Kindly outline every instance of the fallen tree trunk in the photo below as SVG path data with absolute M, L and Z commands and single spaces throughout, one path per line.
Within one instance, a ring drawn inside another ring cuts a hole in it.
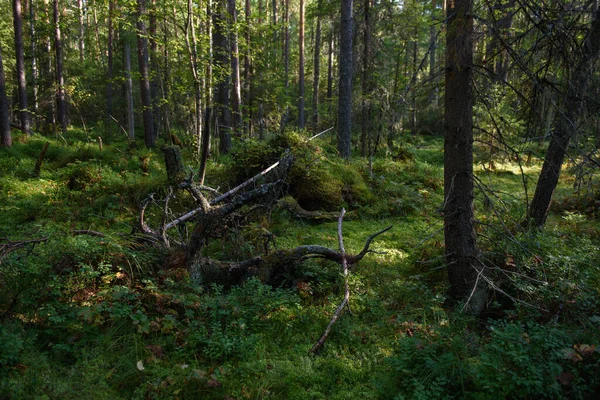
M 278 204 L 281 208 L 285 209 L 293 213 L 297 218 L 316 222 L 330 222 L 337 221 L 339 216 L 338 212 L 316 211 L 310 211 L 306 210 L 299 205 L 297 200 L 290 196 L 289 196 L 280 200 Z M 357 212 L 351 211 L 345 214 L 345 219 L 353 219 L 357 217 Z
M 320 258 L 343 264 L 345 260 L 349 268 L 364 258 L 367 253 L 374 252 L 369 248 L 374 238 L 390 230 L 392 226 L 386 228 L 371 235 L 366 239 L 364 248 L 358 253 L 354 255 L 345 254 L 341 251 L 336 251 L 320 245 L 305 245 L 285 250 L 279 250 L 267 255 L 257 256 L 247 260 L 237 262 L 233 261 L 220 261 L 204 257 L 199 257 L 189 265 L 191 279 L 199 283 L 217 283 L 226 286 L 236 285 L 251 277 L 256 277 L 266 283 L 271 283 L 281 275 L 291 272 L 302 262 L 312 258 Z

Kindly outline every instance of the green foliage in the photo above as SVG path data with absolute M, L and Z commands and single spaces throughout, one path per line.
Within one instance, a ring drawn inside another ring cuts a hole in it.
M 160 151 L 130 148 L 124 143 L 106 144 L 100 152 L 93 130 L 75 130 L 66 142 L 37 136 L 0 152 L 1 236 L 12 240 L 49 236 L 48 241 L 10 253 L 0 263 L 0 313 L 5 319 L 0 329 L 0 397 L 13 398 L 196 398 L 365 398 L 591 398 L 598 389 L 598 297 L 600 278 L 595 214 L 573 207 L 550 219 L 550 229 L 540 233 L 526 231 L 507 238 L 505 230 L 489 231 L 484 224 L 497 224 L 496 215 L 478 207 L 480 241 L 495 283 L 509 295 L 531 305 L 516 305 L 499 294 L 489 314 L 499 320 L 474 320 L 448 310 L 440 208 L 443 204 L 440 137 L 406 137 L 400 157 L 374 156 L 371 171 L 367 160 L 340 162 L 326 141 L 306 142 L 307 134 L 290 131 L 270 138 L 268 144 L 253 140 L 238 143 L 234 155 L 209 160 L 208 185 L 228 187 L 243 181 L 278 160 L 287 147 L 297 157 L 289 180 L 292 194 L 308 193 L 314 208 L 338 211 L 342 206 L 359 211 L 359 218 L 343 222 L 346 251 L 354 255 L 363 248 L 365 237 L 393 223 L 394 229 L 372 242 L 373 252 L 351 269 L 350 313 L 344 313 L 334 326 L 322 352 L 316 357 L 307 356 L 310 348 L 322 334 L 343 294 L 343 281 L 338 264 L 310 259 L 287 271 L 274 288 L 254 279 L 231 289 L 199 286 L 191 281 L 184 264 L 170 262 L 173 255 L 131 234 L 140 202 L 155 192 L 155 200 L 164 196 L 166 181 Z M 337 248 L 336 222 L 310 223 L 294 219 L 286 212 L 241 212 L 249 222 L 220 232 L 206 247 L 206 256 L 227 260 L 242 260 L 264 252 L 265 236 L 271 237 L 270 252 L 311 243 Z M 492 175 L 476 174 L 494 184 L 510 212 L 523 212 L 517 164 L 507 158 Z M 169 204 L 175 215 L 196 207 L 192 199 L 177 195 Z M 147 210 L 147 222 L 157 227 L 162 218 L 162 203 L 154 201 Z M 38 179 L 30 173 L 46 140 L 51 142 Z M 74 228 L 101 231 L 105 236 L 73 235 Z M 559 195 L 569 198 L 569 192 L 561 185 Z M 537 164 L 524 171 L 528 174 L 539 171 Z M 183 157 L 193 159 L 186 148 Z
M 396 355 L 388 360 L 397 377 L 395 382 L 398 399 L 406 398 L 441 399 L 454 397 L 483 399 L 502 398 L 587 398 L 600 388 L 600 381 L 596 377 L 589 379 L 600 367 L 600 356 L 593 346 L 574 343 L 572 334 L 555 327 L 530 322 L 524 325 L 518 322 L 506 321 L 490 322 L 488 330 L 479 334 L 470 331 L 463 326 L 446 326 L 411 337 L 407 336 L 399 340 Z

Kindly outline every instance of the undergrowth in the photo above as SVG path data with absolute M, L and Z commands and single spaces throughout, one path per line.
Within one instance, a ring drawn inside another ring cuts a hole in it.
M 133 149 L 119 140 L 102 148 L 78 131 L 67 141 L 35 136 L 0 152 L 1 235 L 5 244 L 35 238 L 47 239 L 9 252 L 0 263 L 0 398 L 139 398 L 276 399 L 597 398 L 600 390 L 600 327 L 598 226 L 592 196 L 580 201 L 565 185 L 559 186 L 559 200 L 544 232 L 526 231 L 518 225 L 524 206 L 519 169 L 508 160 L 497 161 L 495 171 L 477 170 L 476 210 L 482 258 L 497 289 L 483 318 L 469 318 L 447 300 L 443 239 L 443 180 L 440 138 L 408 138 L 391 158 L 376 156 L 372 164 L 356 158 L 350 165 L 336 158 L 326 139 L 309 142 L 303 134 L 292 132 L 270 139 L 269 145 L 250 140 L 237 145 L 233 155 L 210 160 L 206 183 L 225 191 L 270 165 L 289 147 L 297 159 L 289 178 L 290 192 L 306 209 L 338 211 L 342 206 L 356 212 L 357 218 L 343 222 L 346 252 L 359 253 L 367 236 L 393 223 L 394 228 L 374 241 L 371 253 L 350 271 L 350 310 L 337 321 L 321 353 L 311 357 L 308 352 L 323 332 L 343 295 L 343 281 L 338 264 L 313 259 L 280 280 L 277 288 L 253 279 L 229 290 L 217 285 L 202 286 L 192 281 L 184 265 L 171 253 L 135 235 L 139 203 L 155 194 L 146 221 L 158 226 L 167 182 L 159 150 Z M 313 243 L 337 249 L 337 223 L 300 221 L 287 211 L 272 209 L 244 216 L 244 222 L 220 234 L 207 245 L 208 255 L 223 260 L 240 260 L 271 250 Z M 178 195 L 170 205 L 174 215 L 194 207 L 194 201 Z M 45 141 L 51 142 L 38 178 L 32 172 Z M 185 241 L 190 234 L 182 228 L 175 236 Z M 184 159 L 193 160 L 192 149 L 184 149 Z M 75 231 L 101 232 L 102 236 L 79 234 Z M 535 174 L 539 165 L 526 172 Z

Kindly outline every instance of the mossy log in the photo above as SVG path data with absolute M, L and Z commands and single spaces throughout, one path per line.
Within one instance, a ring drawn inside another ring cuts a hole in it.
M 326 259 L 341 264 L 345 260 L 349 266 L 357 264 L 370 251 L 370 244 L 375 237 L 391 229 L 391 226 L 369 236 L 362 251 L 354 255 L 345 254 L 320 245 L 305 245 L 285 250 L 279 250 L 267 255 L 258 256 L 242 261 L 220 261 L 204 257 L 198 258 L 189 266 L 191 279 L 201 284 L 216 283 L 227 287 L 239 284 L 251 277 L 256 277 L 266 283 L 271 283 L 279 276 L 291 271 L 304 261 L 311 258 L 317 258 Z
M 335 212 L 319 211 L 309 211 L 302 208 L 294 198 L 290 196 L 287 196 L 279 201 L 278 204 L 281 208 L 285 209 L 293 213 L 297 218 L 307 220 L 318 222 L 332 222 L 338 220 L 339 213 Z M 356 218 L 358 214 L 354 211 L 346 213 L 346 218 L 351 220 Z

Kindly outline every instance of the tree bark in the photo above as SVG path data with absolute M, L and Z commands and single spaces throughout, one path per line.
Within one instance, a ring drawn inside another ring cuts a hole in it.
M 251 50 L 251 0 L 245 0 L 245 11 L 246 29 L 245 33 L 246 49 L 244 56 L 244 69 L 245 109 L 247 113 L 247 125 L 246 129 L 248 136 L 252 136 L 252 132 L 253 128 L 252 123 L 253 115 L 252 104 L 253 100 L 252 95 L 252 73 Z
M 428 100 L 429 106 L 431 106 L 437 103 L 436 99 L 437 95 L 436 76 L 436 70 L 435 66 L 436 62 L 436 50 L 437 46 L 436 39 L 436 32 L 435 23 L 437 19 L 436 12 L 437 14 L 437 5 L 436 0 L 432 0 L 431 18 L 430 37 L 429 70 L 429 78 L 431 86 L 428 95 Z
M 190 68 L 194 83 L 194 133 L 198 146 L 198 150 L 201 150 L 202 132 L 202 109 L 201 86 L 197 56 L 197 43 L 193 11 L 193 4 L 192 0 L 187 0 L 187 16 L 186 31 L 185 35 L 190 59 Z
M 152 107 L 153 127 L 153 134 L 155 138 L 155 141 L 158 136 L 160 127 L 160 71 L 158 59 L 157 26 L 157 11 L 156 0 L 150 0 L 149 19 L 149 30 L 148 35 L 150 48 L 149 57 L 150 62 L 149 65 L 150 69 L 149 73 L 150 85 L 150 94 Z
M 352 54 L 352 39 L 353 41 L 352 14 L 353 0 L 341 0 L 341 7 L 340 49 L 339 70 L 339 89 L 338 112 L 338 149 L 340 156 L 347 160 L 350 160 L 351 140 L 352 104 L 352 65 L 353 61 Z
M 26 76 L 24 58 L 24 49 L 22 29 L 22 9 L 20 0 L 13 0 L 13 15 L 14 35 L 15 45 L 16 67 L 19 103 L 19 113 L 21 125 L 24 131 L 27 135 L 31 135 L 27 99 L 26 80 Z
M 33 113 L 33 121 L 34 119 L 36 130 L 38 127 L 37 118 L 39 110 L 38 104 L 38 100 L 39 84 L 38 86 L 39 73 L 37 63 L 36 41 L 35 20 L 35 14 L 33 0 L 29 0 L 29 26 L 30 30 L 31 52 L 32 83 L 32 91 Z
M 563 162 L 572 137 L 577 133 L 577 121 L 584 113 L 584 109 L 586 94 L 591 78 L 594 74 L 596 61 L 598 60 L 600 51 L 600 8 L 594 14 L 583 44 L 582 54 L 567 84 L 564 103 L 564 109 L 555 131 L 552 136 L 536 187 L 535 194 L 528 212 L 528 222 L 539 228 L 543 227 L 547 217 L 554 191 L 558 183 Z
M 79 21 L 79 31 L 78 44 L 80 62 L 85 60 L 85 44 L 84 37 L 85 39 L 84 18 L 84 11 L 83 0 L 77 0 L 78 13 Z
M 363 46 L 363 55 L 362 88 L 362 109 L 360 146 L 362 158 L 367 156 L 366 147 L 367 138 L 370 134 L 369 132 L 370 122 L 368 116 L 369 98 L 369 78 L 371 73 L 370 68 L 370 0 L 364 0 L 364 19 Z
M 154 121 L 152 109 L 152 102 L 150 89 L 148 51 L 147 34 L 146 25 L 144 21 L 147 12 L 146 7 L 146 0 L 137 0 L 137 16 L 136 29 L 138 52 L 137 50 L 140 78 L 140 90 L 143 113 L 144 135 L 144 140 L 146 147 L 151 148 L 156 145 L 156 139 L 154 131 Z
M 321 16 L 319 12 L 317 15 L 317 22 L 315 36 L 315 38 L 313 68 L 313 82 L 312 105 L 312 126 L 314 131 L 317 132 L 319 124 L 319 91 L 320 71 L 321 49 Z M 320 9 L 322 4 L 321 0 L 318 0 L 317 8 Z
M 232 109 L 232 121 L 233 129 L 236 135 L 241 135 L 242 127 L 241 100 L 241 91 L 240 72 L 239 53 L 237 19 L 237 15 L 236 0 L 228 0 L 228 10 L 230 18 L 229 30 L 230 32 L 231 56 L 231 72 L 232 76 L 231 80 L 232 84 L 231 90 L 232 94 L 232 99 L 231 103 Z
M 111 129 L 110 128 L 111 124 L 110 123 L 112 114 L 113 88 L 113 52 L 114 30 L 113 21 L 114 5 L 114 0 L 109 0 L 108 21 L 108 33 L 107 56 L 107 102 L 106 107 L 107 119 L 106 130 L 107 136 L 110 136 Z
M 304 105 L 305 83 L 304 69 L 305 59 L 304 49 L 305 41 L 305 25 L 304 4 L 304 0 L 300 0 L 299 41 L 299 76 L 298 83 L 299 87 L 298 108 L 298 125 L 299 129 L 304 129 L 305 125 Z
M 446 46 L 445 117 L 444 165 L 444 227 L 446 260 L 450 285 L 450 294 L 454 299 L 467 301 L 467 307 L 472 314 L 479 314 L 485 306 L 486 294 L 484 279 L 480 276 L 483 272 L 479 259 L 480 254 L 476 244 L 476 234 L 474 224 L 473 193 L 473 146 L 472 117 L 473 97 L 472 86 L 473 62 L 473 17 L 472 12 L 473 0 L 456 0 L 448 4 L 448 14 Z
M 227 37 L 225 33 L 226 29 L 225 18 L 226 12 L 226 0 L 217 0 L 212 14 L 213 18 L 213 23 L 212 40 L 214 48 L 214 55 L 215 75 L 218 71 L 219 75 L 216 77 L 217 85 L 214 92 L 214 101 L 217 123 L 216 122 L 217 132 L 214 134 L 219 137 L 219 151 L 223 154 L 227 154 L 231 149 L 231 134 L 230 136 L 231 122 L 229 88 L 229 82 L 231 75 L 229 71 L 230 66 L 229 59 L 229 49 Z
M 334 25 L 332 20 L 328 42 L 328 60 L 327 83 L 327 89 L 326 98 L 328 103 L 331 103 L 333 95 L 333 69 L 334 47 Z
M 67 127 L 67 108 L 65 88 L 63 72 L 62 47 L 60 23 L 60 17 L 59 0 L 54 0 L 53 7 L 55 30 L 55 49 L 56 63 L 55 67 L 56 71 L 57 91 L 56 101 L 57 105 L 57 120 L 60 125 L 62 134 L 66 133 Z
M 10 118 L 8 102 L 6 91 L 5 75 L 4 72 L 2 56 L 2 47 L 0 43 L 0 145 L 6 147 L 12 147 L 12 139 L 10 127 Z
M 125 77 L 127 105 L 128 137 L 129 142 L 132 144 L 135 142 L 135 133 L 134 110 L 133 87 L 131 71 L 131 57 L 130 44 L 127 42 L 125 42 L 124 47 L 125 69 Z

